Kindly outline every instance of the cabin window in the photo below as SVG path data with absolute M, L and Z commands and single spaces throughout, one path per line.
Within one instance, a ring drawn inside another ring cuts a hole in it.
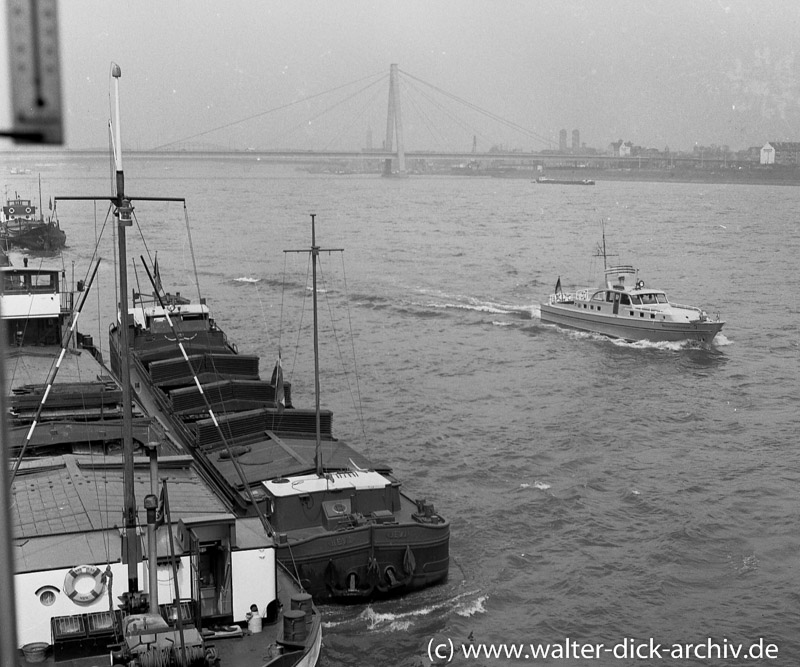
M 668 303 L 668 301 L 665 295 L 663 294 L 657 294 L 656 296 L 658 303 L 664 303 L 664 304 Z
M 620 301 L 621 305 L 630 305 L 631 303 L 628 294 L 622 294 L 620 297 Z

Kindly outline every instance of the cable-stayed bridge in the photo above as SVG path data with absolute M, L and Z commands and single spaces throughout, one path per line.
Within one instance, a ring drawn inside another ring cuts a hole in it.
M 467 171 L 476 165 L 539 167 L 548 166 L 586 167 L 667 166 L 696 162 L 698 158 L 653 156 L 617 157 L 575 147 L 565 150 L 563 143 L 491 112 L 399 69 L 398 64 L 391 64 L 388 75 L 368 77 L 234 120 L 217 127 L 161 145 L 149 152 L 167 157 L 200 156 L 235 159 L 243 157 L 286 162 L 357 161 L 373 170 L 378 162 L 384 175 L 402 175 L 410 171 L 426 170 L 431 165 L 456 162 Z M 386 83 L 388 77 L 388 104 Z
M 343 160 L 364 159 L 384 161 L 384 173 L 404 173 L 407 168 L 406 161 L 466 161 L 482 159 L 503 160 L 535 159 L 552 146 L 552 140 L 404 72 L 395 64 L 391 64 L 388 76 L 388 105 L 385 86 L 386 74 L 373 81 L 361 80 L 226 123 L 221 126 L 158 146 L 154 150 L 160 154 L 178 156 L 189 152 L 234 157 L 243 153 L 264 159 L 283 160 Z M 330 101 L 333 94 L 343 92 L 348 96 Z M 510 141 L 529 148 L 506 148 Z M 282 116 L 290 119 L 269 124 Z M 354 85 L 361 86 L 353 92 L 347 89 Z M 379 126 L 381 130 L 379 141 L 375 139 Z M 303 143 L 314 147 L 301 148 Z

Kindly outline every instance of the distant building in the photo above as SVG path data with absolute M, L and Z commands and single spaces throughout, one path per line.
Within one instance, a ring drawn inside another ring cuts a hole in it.
M 800 142 L 768 142 L 760 150 L 760 164 L 765 165 L 775 164 L 782 165 L 800 165 Z
M 572 152 L 580 152 L 580 135 L 579 130 L 576 129 L 572 131 Z
M 559 135 L 559 152 L 567 152 L 567 133 L 566 129 L 561 129 Z
M 610 154 L 616 157 L 627 157 L 631 156 L 633 146 L 632 142 L 623 142 L 621 139 L 617 141 L 610 144 L 609 149 Z

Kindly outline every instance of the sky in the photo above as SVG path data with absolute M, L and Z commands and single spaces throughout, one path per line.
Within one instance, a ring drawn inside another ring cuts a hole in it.
M 386 133 L 389 67 L 395 62 L 401 70 L 401 95 L 406 149 L 469 150 L 474 139 L 482 151 L 495 145 L 529 151 L 558 146 L 558 131 L 579 129 L 581 143 L 601 150 L 619 138 L 644 147 L 690 151 L 694 145 L 716 145 L 738 150 L 772 141 L 800 141 L 800 2 L 796 0 L 180 0 L 63 0 L 57 4 L 66 146 L 70 148 L 107 148 L 112 61 L 121 65 L 122 143 L 140 150 L 161 146 L 256 148 L 362 148 L 370 133 L 377 148 Z M 8 53 L 1 55 L 0 121 L 8 120 Z M 336 103 L 333 90 L 352 98 Z M 0 140 L 0 150 L 12 147 Z

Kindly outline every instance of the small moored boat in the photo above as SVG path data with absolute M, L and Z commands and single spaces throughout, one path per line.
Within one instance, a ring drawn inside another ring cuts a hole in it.
M 66 233 L 61 229 L 55 214 L 45 220 L 41 213 L 37 213 L 37 207 L 28 199 L 21 198 L 18 194 L 14 197 L 8 199 L 3 207 L 0 217 L 0 241 L 4 249 L 15 247 L 35 251 L 56 251 L 64 247 L 66 239 Z
M 648 287 L 638 275 L 638 270 L 629 265 L 605 266 L 605 239 L 603 239 L 604 281 L 599 287 L 582 289 L 569 293 L 562 291 L 560 276 L 555 289 L 546 302 L 540 304 L 541 318 L 543 322 L 627 340 L 648 340 L 656 342 L 689 340 L 709 344 L 725 324 L 719 317 L 712 319 L 700 307 L 671 303 L 663 290 Z

